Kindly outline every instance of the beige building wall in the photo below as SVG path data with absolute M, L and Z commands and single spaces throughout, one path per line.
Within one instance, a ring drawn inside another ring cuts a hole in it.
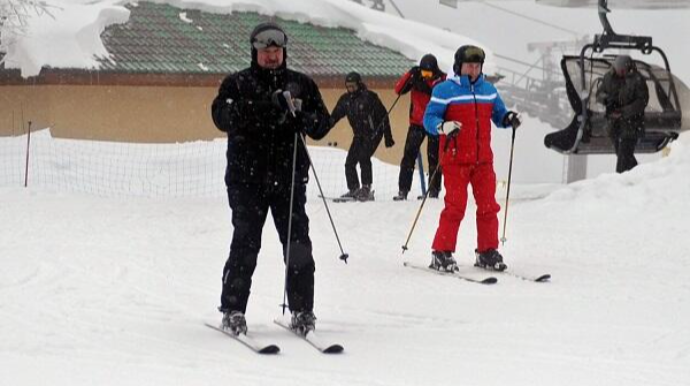
M 0 137 L 25 134 L 27 121 L 32 121 L 32 131 L 50 126 L 54 137 L 109 141 L 149 143 L 165 143 L 207 140 L 225 135 L 216 129 L 210 117 L 210 106 L 217 91 L 217 87 L 174 87 L 47 85 L 27 86 L 0 86 Z M 387 150 L 382 142 L 375 156 L 392 164 L 400 164 L 408 127 L 409 95 L 404 95 L 391 113 L 391 123 L 396 146 Z M 310 141 L 312 145 L 331 146 L 347 149 L 351 143 L 352 131 L 345 118 L 321 141 Z M 322 89 L 322 94 L 330 111 L 345 89 Z M 392 90 L 377 89 L 378 93 L 386 107 L 390 109 L 397 96 Z
M 46 127 L 49 121 L 49 94 L 44 92 L 45 88 L 40 86 L 0 86 L 0 136 L 15 136 L 25 134 L 28 129 L 28 121 L 32 121 L 32 131 L 38 128 Z

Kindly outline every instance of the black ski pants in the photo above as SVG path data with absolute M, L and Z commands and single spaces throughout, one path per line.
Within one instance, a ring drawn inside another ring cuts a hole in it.
M 638 134 L 637 129 L 622 125 L 619 120 L 613 120 L 609 121 L 610 135 L 611 140 L 614 146 L 617 158 L 616 169 L 617 174 L 633 169 L 638 163 L 634 155 L 635 150 L 638 140 Z
M 360 188 L 360 182 L 357 173 L 356 167 L 359 163 L 361 171 L 361 184 L 371 186 L 373 179 L 373 175 L 371 159 L 379 145 L 383 136 L 382 132 L 371 138 L 364 136 L 354 136 L 352 143 L 348 151 L 345 164 L 345 172 L 348 190 L 352 191 Z
M 638 138 L 628 138 L 618 137 L 613 140 L 617 158 L 616 169 L 616 173 L 622 173 L 632 169 L 639 164 L 638 163 L 634 154 Z
M 399 191 L 410 192 L 416 160 L 418 156 L 420 147 L 425 138 L 428 138 L 427 149 L 427 153 L 429 180 L 429 190 L 439 192 L 441 187 L 441 173 L 437 172 L 433 182 L 431 179 L 438 165 L 439 153 L 439 146 L 438 137 L 434 136 L 428 135 L 422 126 L 414 125 L 410 125 L 407 136 L 402 161 L 401 159 L 399 178 Z
M 267 184 L 237 184 L 228 187 L 228 195 L 234 230 L 229 256 L 223 271 L 221 302 L 220 310 L 224 312 L 237 310 L 245 313 L 252 283 L 252 278 L 257 262 L 257 258 L 261 245 L 262 230 L 269 210 L 272 216 L 283 247 L 283 257 L 286 258 L 290 201 L 290 185 Z M 306 184 L 295 184 L 289 264 L 287 278 L 287 292 L 290 311 L 313 311 L 315 263 L 312 254 L 312 245 L 309 236 L 309 220 L 305 211 L 306 197 Z

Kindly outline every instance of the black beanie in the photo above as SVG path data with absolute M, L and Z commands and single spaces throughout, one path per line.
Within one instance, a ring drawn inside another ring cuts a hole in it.
M 360 74 L 356 72 L 351 72 L 347 74 L 345 80 L 346 83 L 355 83 L 360 84 L 362 83 L 362 79 Z
M 437 60 L 437 59 L 434 55 L 430 54 L 425 54 L 420 61 L 419 67 L 423 70 L 427 70 L 432 71 L 435 73 L 439 71 Z

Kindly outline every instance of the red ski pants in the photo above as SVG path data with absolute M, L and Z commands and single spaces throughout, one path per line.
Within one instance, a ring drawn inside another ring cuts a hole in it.
M 477 239 L 477 250 L 482 251 L 498 248 L 498 214 L 500 207 L 495 199 L 496 183 L 496 176 L 491 163 L 471 165 L 462 165 L 452 164 L 443 166 L 442 170 L 446 192 L 445 197 L 445 207 L 441 213 L 437 231 L 431 248 L 435 251 L 448 251 L 455 252 L 460 224 L 464 217 L 467 205 L 468 193 L 467 186 L 471 183 L 477 208 L 476 213 Z

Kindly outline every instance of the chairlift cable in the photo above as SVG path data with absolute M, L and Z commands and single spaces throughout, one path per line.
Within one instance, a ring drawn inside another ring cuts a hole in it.
M 520 13 L 512 10 L 495 5 L 483 0 L 470 0 L 484 5 L 507 13 L 516 16 L 556 29 L 565 32 L 572 34 L 576 36 L 580 36 L 579 32 L 565 28 L 555 24 L 549 23 L 539 19 L 529 16 Z

